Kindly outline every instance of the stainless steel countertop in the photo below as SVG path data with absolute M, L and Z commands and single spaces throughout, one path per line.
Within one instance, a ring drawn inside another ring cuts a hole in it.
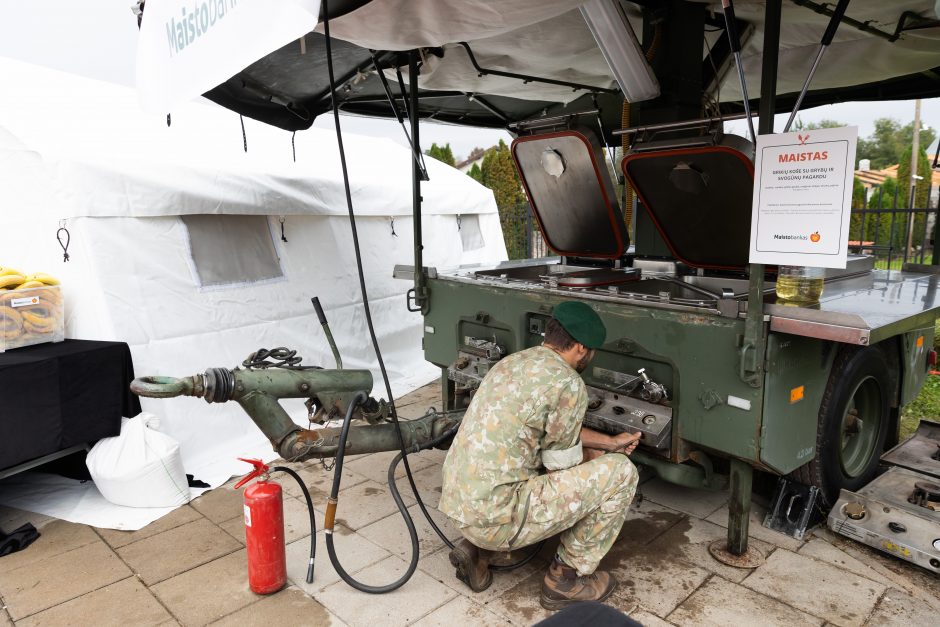
M 798 306 L 777 303 L 775 295 L 769 295 L 765 302 L 765 313 L 770 316 L 771 331 L 779 332 L 863 345 L 872 344 L 903 332 L 932 325 L 940 312 L 940 275 L 924 273 L 876 270 L 869 274 L 826 283 L 823 294 L 818 304 Z

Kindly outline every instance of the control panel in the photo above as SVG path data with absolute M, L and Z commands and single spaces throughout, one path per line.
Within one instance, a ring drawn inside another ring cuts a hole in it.
M 639 431 L 642 435 L 640 444 L 656 449 L 668 448 L 670 443 L 672 416 L 673 408 L 660 404 L 656 404 L 623 394 L 589 386 L 587 386 L 589 402 L 583 425 L 596 430 L 611 434 L 618 434 L 626 431 L 633 432 Z

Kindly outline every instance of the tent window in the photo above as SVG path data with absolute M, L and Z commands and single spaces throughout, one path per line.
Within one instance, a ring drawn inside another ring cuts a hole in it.
M 485 245 L 479 222 L 479 216 L 476 214 L 464 215 L 459 217 L 460 232 L 463 250 L 466 251 L 476 250 L 484 247 Z
M 277 278 L 283 275 L 267 217 L 247 215 L 186 215 L 181 217 L 188 231 L 191 255 L 199 285 L 205 287 L 249 283 Z

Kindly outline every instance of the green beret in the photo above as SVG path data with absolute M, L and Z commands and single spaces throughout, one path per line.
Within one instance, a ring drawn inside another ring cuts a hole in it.
M 587 304 L 577 301 L 565 301 L 556 306 L 553 311 L 553 318 L 557 320 L 573 339 L 587 348 L 592 349 L 600 348 L 604 343 L 606 336 L 606 329 L 599 315 Z

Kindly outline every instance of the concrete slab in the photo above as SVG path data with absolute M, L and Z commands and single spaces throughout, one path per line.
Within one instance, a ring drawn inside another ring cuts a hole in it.
M 18 622 L 18 627 L 37 627 L 45 625 L 69 625 L 79 621 L 85 625 L 133 625 L 137 627 L 164 625 L 169 621 L 174 622 L 173 618 L 151 593 L 137 578 L 132 576 L 31 616 Z
M 413 472 L 413 476 L 420 496 L 426 506 L 434 508 L 438 506 L 441 497 L 442 483 L 442 471 L 440 466 L 435 463 L 430 466 Z M 401 479 L 396 478 L 396 483 L 401 493 L 412 496 L 412 491 L 406 477 L 399 478 Z
M 749 534 L 751 538 L 755 538 L 767 543 L 793 551 L 797 551 L 803 545 L 805 540 L 798 540 L 785 534 L 763 526 L 763 522 L 768 508 L 752 500 L 752 504 L 749 519 Z M 728 507 L 722 507 L 711 514 L 705 519 L 726 529 L 728 525 Z
M 896 588 L 890 588 L 882 597 L 866 625 L 885 627 L 909 627 L 915 625 L 934 625 L 939 622 L 937 610 L 928 603 Z
M 470 624 L 481 627 L 492 627 L 510 624 L 507 618 L 498 615 L 487 609 L 482 605 L 462 596 L 459 596 L 411 625 L 415 627 L 452 627 Z
M 783 549 L 777 549 L 768 559 L 766 563 L 757 569 L 743 582 L 744 586 L 824 619 L 836 625 L 847 626 L 863 624 L 886 589 L 884 585 L 856 575 L 827 563 Z
M 642 487 L 644 497 L 655 503 L 704 519 L 726 505 L 729 494 L 725 491 L 712 491 L 701 489 L 693 489 L 672 484 L 657 478 L 646 482 Z
M 156 521 L 137 531 L 121 531 L 112 529 L 96 528 L 95 531 L 113 548 L 119 548 L 134 542 L 163 532 L 177 527 L 202 517 L 200 513 L 188 504 L 174 510 Z
M 253 603 L 261 599 L 248 588 L 246 551 L 244 549 L 182 573 L 151 587 L 154 593 L 182 624 L 189 626 L 205 625 Z
M 648 544 L 637 544 L 625 538 L 615 543 L 608 555 L 601 561 L 600 568 L 610 570 L 618 581 L 618 588 L 613 595 L 618 599 L 617 606 L 627 611 L 636 603 L 662 618 L 666 617 L 711 575 L 706 569 L 685 561 L 681 552 L 673 551 L 663 544 L 651 549 L 656 542 Z M 689 518 L 684 518 L 669 530 L 668 534 L 676 533 L 678 538 L 690 526 Z
M 36 528 L 40 530 L 47 524 L 57 519 L 45 515 L 0 505 L 0 528 L 9 531 L 16 529 L 26 523 L 31 523 Z
M 288 496 L 283 501 L 285 543 L 290 543 L 310 535 L 310 525 L 308 509 L 305 502 Z M 236 517 L 219 524 L 219 526 L 240 543 L 245 544 L 245 525 L 243 513 Z M 322 520 L 322 516 L 316 515 L 318 525 Z
M 418 418 L 426 413 L 432 407 L 440 411 L 443 407 L 441 395 L 441 386 L 439 380 L 435 380 L 396 400 L 396 410 L 400 418 L 405 419 L 413 419 Z
M 100 542 L 99 536 L 89 527 L 60 520 L 55 520 L 45 525 L 40 531 L 41 536 L 25 549 L 5 556 L 0 561 L 0 574 L 8 572 L 61 554 L 89 544 Z M 7 531 L 12 531 L 12 528 L 3 527 Z
M 454 568 L 449 561 L 449 551 L 446 547 L 432 554 L 422 557 L 417 568 L 436 580 L 475 602 L 487 606 L 502 596 L 520 581 L 530 575 L 537 574 L 542 578 L 547 567 L 547 561 L 541 557 L 537 557 L 527 564 L 513 571 L 493 573 L 493 582 L 488 589 L 480 593 L 475 593 L 467 586 L 456 578 Z
M 628 540 L 635 544 L 646 544 L 664 533 L 683 519 L 688 515 L 648 500 L 644 500 L 638 503 L 636 501 L 630 506 L 623 526 L 617 540 Z
M 918 598 L 927 601 L 940 613 L 940 578 L 920 567 L 837 534 L 826 528 L 818 528 L 814 530 L 813 535 L 824 540 L 848 555 L 869 566 L 880 575 L 892 582 L 893 587 L 905 590 Z
M 238 550 L 241 546 L 235 539 L 221 529 L 204 518 L 194 521 L 117 549 L 118 554 L 139 574 L 145 583 L 149 586 Z
M 815 537 L 799 549 L 799 554 L 811 557 L 833 565 L 839 568 L 882 584 L 890 585 L 891 581 L 886 577 L 864 563 L 822 539 Z
M 291 464 L 279 460 L 277 465 L 288 466 L 300 475 L 311 494 L 312 499 L 316 507 L 324 507 L 333 482 L 334 472 L 325 470 L 319 460 L 311 460 L 303 463 Z M 302 492 L 296 481 L 285 473 L 278 473 L 274 475 L 286 494 L 303 499 Z M 353 471 L 344 463 L 341 485 L 341 491 L 366 481 L 366 477 Z
M 362 529 L 358 533 L 373 543 L 386 549 L 404 559 L 411 560 L 411 544 L 405 523 L 399 512 L 393 514 Z M 420 555 L 425 556 L 446 546 L 429 524 L 419 507 L 416 504 L 408 508 L 417 531 Z M 433 508 L 428 508 L 431 517 L 444 534 L 454 543 L 462 537 L 456 525 L 446 516 Z
M 244 500 L 243 489 L 237 490 L 223 486 L 210 491 L 191 501 L 191 506 L 200 513 L 214 523 L 219 523 L 243 514 L 243 506 Z
M 392 623 L 401 625 L 409 623 L 427 615 L 457 596 L 456 592 L 418 570 L 408 582 L 399 589 L 381 596 L 382 602 L 366 601 L 361 593 L 341 581 L 326 588 L 315 598 L 329 610 L 352 627 L 373 627 Z M 390 557 L 357 573 L 356 579 L 371 585 L 383 585 L 393 582 L 405 572 L 408 563 L 395 556 Z
M 0 592 L 11 618 L 15 621 L 60 604 L 128 577 L 132 574 L 128 568 L 103 541 L 97 539 L 93 543 L 0 573 Z
M 288 587 L 279 592 L 266 597 L 211 624 L 220 627 L 270 627 L 274 625 L 314 625 L 318 627 L 339 627 L 345 624 L 315 600 L 311 598 L 295 587 Z
M 358 530 L 393 513 L 398 513 L 398 509 L 387 487 L 374 481 L 366 481 L 350 488 L 341 494 L 336 514 L 336 522 L 353 530 Z M 406 507 L 415 503 L 414 499 L 402 492 L 402 498 Z
M 730 625 L 759 624 L 763 626 L 793 627 L 798 626 L 818 626 L 822 624 L 822 620 L 799 611 L 778 601 L 726 580 L 716 575 L 698 589 L 675 610 L 668 616 L 668 620 L 677 625 L 724 627 Z
M 544 575 L 544 568 L 531 573 L 520 580 L 518 577 L 512 577 L 512 585 L 506 587 L 503 592 L 486 603 L 486 608 L 517 625 L 530 625 L 549 617 L 554 613 L 541 607 L 539 600 L 541 585 Z
M 673 624 L 640 607 L 637 610 L 630 614 L 631 617 L 645 627 L 672 627 Z
M 388 469 L 394 458 L 399 454 L 395 450 L 378 453 L 351 457 L 344 461 L 344 470 L 348 469 L 356 473 L 382 485 L 387 485 Z M 408 462 L 413 473 L 421 470 L 437 463 L 435 459 L 423 451 L 408 456 Z M 404 464 L 400 462 L 396 472 L 396 479 L 405 479 Z M 398 482 L 407 486 L 407 480 Z
M 751 570 L 728 566 L 713 558 L 707 548 L 713 541 L 727 539 L 727 529 L 700 519 L 690 517 L 675 525 L 651 543 L 642 548 L 639 554 L 647 560 L 656 559 L 696 565 L 738 584 L 751 574 Z M 761 551 L 766 558 L 776 547 L 751 537 L 750 546 Z
M 305 580 L 310 550 L 309 537 L 296 541 L 287 546 L 286 554 L 288 578 L 290 582 L 308 594 L 315 596 L 321 590 L 341 580 L 330 562 L 325 542 L 325 533 L 321 530 L 317 535 L 317 542 L 314 580 L 312 584 L 307 584 Z M 334 543 L 336 552 L 341 564 L 346 571 L 353 574 L 390 556 L 388 551 L 368 541 L 361 536 L 342 526 L 337 526 L 334 530 Z
M 0 627 L 15 627 L 12 621 L 7 613 L 5 609 L 0 609 Z

